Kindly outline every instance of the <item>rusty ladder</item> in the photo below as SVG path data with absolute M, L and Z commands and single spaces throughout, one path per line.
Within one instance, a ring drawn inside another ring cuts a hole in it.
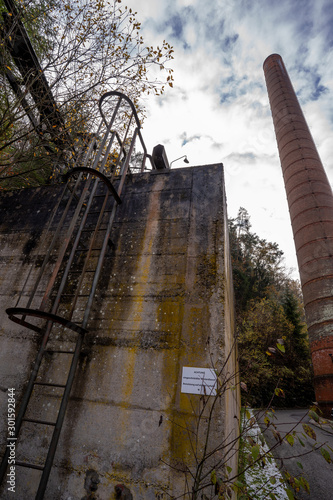
M 83 165 L 75 165 L 64 177 L 66 184 L 54 212 L 50 225 L 58 216 L 59 222 L 27 301 L 24 305 L 22 303 L 26 296 L 21 292 L 18 302 L 15 307 L 7 309 L 7 314 L 11 320 L 39 334 L 43 338 L 16 418 L 14 439 L 19 443 L 21 427 L 25 424 L 54 428 L 44 463 L 32 463 L 25 460 L 16 460 L 16 466 L 42 471 L 35 500 L 43 500 L 54 459 L 82 347 L 93 302 L 107 250 L 112 245 L 111 232 L 126 176 L 130 173 L 130 160 L 135 148 L 135 142 L 138 136 L 144 152 L 140 171 L 144 171 L 146 156 L 150 159 L 152 168 L 155 168 L 151 158 L 147 153 L 140 131 L 140 123 L 134 106 L 128 97 L 119 92 L 108 92 L 102 96 L 99 102 L 99 108 L 102 119 L 98 129 L 85 155 Z M 62 391 L 59 408 L 55 419 L 49 420 L 26 416 L 30 409 L 33 391 L 39 387 Z M 41 365 L 46 356 L 68 356 L 71 361 L 65 384 L 41 379 Z M 70 335 L 76 335 L 75 350 L 51 348 L 57 328 L 68 329 Z M 6 476 L 9 454 L 8 446 L 0 466 L 0 485 Z M 114 130 L 118 120 L 123 123 L 119 115 L 129 118 L 122 140 L 119 133 Z M 116 100 L 111 119 L 106 118 L 103 110 L 108 100 Z M 48 283 L 38 307 L 33 306 L 40 299 L 40 290 L 43 283 L 42 279 L 48 271 Z M 79 299 L 85 302 L 84 313 L 74 320 Z M 108 172 L 110 154 L 115 151 L 115 144 L 119 153 L 113 154 L 114 162 L 112 172 Z M 98 218 L 93 227 L 89 223 L 89 217 L 95 214 L 98 207 Z M 50 265 L 55 252 L 57 252 L 56 261 L 50 273 Z M 65 308 L 69 294 L 72 298 L 69 311 Z M 91 262 L 98 260 L 95 268 L 91 270 Z M 75 291 L 68 294 L 73 282 Z M 79 293 L 84 288 L 88 288 L 88 293 Z M 37 324 L 33 323 L 30 318 L 37 318 Z M 62 306 L 67 314 L 63 315 Z

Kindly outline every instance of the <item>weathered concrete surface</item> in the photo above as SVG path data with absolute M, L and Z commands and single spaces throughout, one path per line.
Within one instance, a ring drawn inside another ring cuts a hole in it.
M 98 474 L 97 498 L 101 500 L 113 498 L 115 484 L 124 483 L 136 498 L 162 498 L 183 493 L 186 467 L 195 472 L 195 458 L 201 458 L 209 411 L 214 399 L 182 394 L 180 390 L 182 366 L 223 368 L 220 378 L 230 388 L 235 385 L 236 353 L 234 348 L 232 284 L 226 220 L 226 205 L 222 164 L 135 175 L 126 184 L 123 204 L 119 207 L 112 237 L 114 245 L 108 254 L 88 327 L 89 333 L 86 338 L 46 495 L 48 499 L 75 499 L 88 498 L 93 471 Z M 51 186 L 3 194 L 0 200 L 1 219 L 0 236 L 1 275 L 0 294 L 1 326 L 0 383 L 1 387 L 14 387 L 19 401 L 38 347 L 38 335 L 6 319 L 5 308 L 16 306 L 22 288 L 30 289 L 50 241 L 57 220 L 51 220 L 62 186 Z M 239 392 L 231 389 L 215 401 L 211 430 L 209 434 L 209 449 L 220 448 L 213 457 L 219 461 L 229 453 L 230 464 L 235 471 L 237 456 L 227 446 L 237 435 Z M 17 458 L 41 461 L 47 450 L 48 430 L 35 428 L 27 422 L 17 446 Z M 35 408 L 28 410 L 28 416 L 53 419 L 59 404 L 59 389 L 38 389 L 33 394 Z M 62 383 L 70 360 L 66 356 L 53 354 L 43 361 L 42 372 L 49 381 Z M 34 498 L 39 472 L 16 467 L 16 485 L 18 497 Z M 50 341 L 51 346 L 72 349 L 75 336 L 56 328 Z M 1 446 L 5 447 L 7 396 L 1 392 Z M 193 453 L 197 425 L 199 438 L 197 450 Z M 203 419 L 196 417 L 206 403 Z M 13 498 L 4 489 L 1 498 Z M 45 284 L 44 279 L 40 287 L 40 298 Z M 50 222 L 51 231 L 47 234 L 45 229 Z M 79 306 L 76 312 L 78 320 L 81 311 Z

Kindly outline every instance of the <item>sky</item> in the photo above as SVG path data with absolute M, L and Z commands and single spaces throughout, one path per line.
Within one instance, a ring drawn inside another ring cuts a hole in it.
M 147 44 L 160 44 L 165 38 L 174 48 L 174 59 L 170 65 L 174 70 L 174 88 L 169 88 L 161 97 L 149 96 L 144 102 L 147 112 L 142 132 L 149 153 L 156 144 L 164 144 L 169 163 L 186 154 L 191 166 L 219 163 L 224 164 L 228 212 L 228 217 L 236 217 L 239 207 L 245 207 L 251 216 L 252 231 L 268 241 L 277 243 L 284 254 L 286 267 L 294 279 L 299 279 L 295 249 L 282 174 L 262 66 L 265 59 L 272 53 L 279 53 L 283 59 L 331 183 L 333 177 L 333 0 L 126 0 L 126 5 L 136 11 L 138 20 L 142 23 L 141 33 Z M 187 167 L 182 158 L 173 164 L 172 168 Z

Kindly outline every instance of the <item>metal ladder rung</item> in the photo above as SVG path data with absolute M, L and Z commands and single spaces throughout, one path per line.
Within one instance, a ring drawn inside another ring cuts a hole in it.
M 34 382 L 34 385 L 48 386 L 52 387 L 65 388 L 66 386 L 67 385 L 61 384 L 48 383 L 40 382 Z
M 65 297 L 70 298 L 75 296 L 75 294 L 73 293 L 71 294 L 62 294 L 62 297 Z M 87 294 L 80 294 L 76 297 L 78 298 L 87 297 L 89 297 L 90 294 L 89 293 Z
M 89 214 L 87 215 L 97 215 L 95 214 L 99 215 L 100 213 L 100 211 L 89 211 Z M 112 210 L 107 210 L 106 208 L 103 212 L 103 214 L 112 212 Z
M 73 274 L 82 274 L 82 271 L 81 270 L 75 271 L 77 270 L 71 270 L 70 273 Z M 96 271 L 94 270 L 85 270 L 85 273 L 93 273 Z
M 73 356 L 74 352 L 75 351 L 69 351 L 48 349 L 43 352 L 48 353 L 54 354 L 52 353 L 57 353 L 72 354 Z
M 54 426 L 56 425 L 56 422 L 45 421 L 41 420 L 27 418 L 23 418 L 22 421 L 27 422 L 35 423 L 38 424 Z
M 80 232 L 84 233 L 82 232 L 87 232 L 91 233 L 94 229 L 93 227 L 91 228 L 87 228 L 81 229 L 83 230 Z M 108 228 L 106 227 L 101 227 L 97 229 L 97 232 L 105 231 Z
M 82 249 L 77 248 L 75 251 L 76 252 L 87 252 L 89 249 L 88 248 Z M 91 249 L 91 251 L 99 251 L 102 249 L 98 248 L 95 248 Z
M 15 461 L 15 464 L 19 466 L 35 469 L 43 471 L 44 470 L 44 466 L 40 466 L 35 464 L 31 464 L 26 462 Z

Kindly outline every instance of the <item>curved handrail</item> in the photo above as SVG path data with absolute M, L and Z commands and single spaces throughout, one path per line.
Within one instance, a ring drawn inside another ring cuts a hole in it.
M 133 103 L 129 97 L 122 93 L 118 91 L 109 91 L 102 95 L 100 99 L 98 104 L 101 115 L 106 125 L 107 125 L 107 123 L 104 114 L 101 109 L 102 103 L 107 97 L 114 95 L 119 97 L 127 101 L 131 108 L 138 127 L 140 130 L 141 126 L 140 121 L 138 117 L 136 109 Z
M 16 318 L 15 315 L 21 314 L 24 316 L 28 316 L 37 317 L 51 321 L 54 323 L 57 323 L 78 333 L 82 335 L 88 332 L 88 330 L 66 319 L 54 314 L 39 310 L 32 309 L 19 307 L 17 308 L 9 308 L 5 310 L 11 320 L 14 322 L 27 327 L 39 333 L 42 331 L 40 328 L 19 318 Z
M 75 174 L 77 172 L 84 172 L 89 174 L 93 176 L 99 177 L 106 185 L 118 204 L 121 204 L 122 202 L 116 190 L 110 181 L 104 174 L 97 170 L 89 167 L 74 167 L 65 174 L 63 176 L 64 181 L 67 181 L 70 176 Z

